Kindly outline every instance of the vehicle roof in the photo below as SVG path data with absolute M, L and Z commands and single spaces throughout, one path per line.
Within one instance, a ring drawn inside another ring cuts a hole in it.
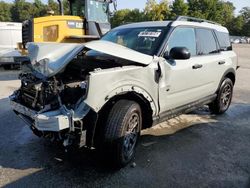
M 22 23 L 14 22 L 0 22 L 0 27 L 22 27 Z
M 142 22 L 132 23 L 124 25 L 122 25 L 114 29 L 120 29 L 133 28 L 148 27 L 167 27 L 171 21 L 149 21 L 145 22 Z
M 167 27 L 170 23 L 172 27 L 183 26 L 181 25 L 189 26 L 200 27 L 212 29 L 216 30 L 220 32 L 223 32 L 228 33 L 228 29 L 220 25 L 216 24 L 214 24 L 206 22 L 201 22 L 183 21 L 173 21 L 169 20 L 167 21 L 156 21 L 140 22 L 123 25 L 115 28 L 116 29 L 136 28 L 145 27 Z

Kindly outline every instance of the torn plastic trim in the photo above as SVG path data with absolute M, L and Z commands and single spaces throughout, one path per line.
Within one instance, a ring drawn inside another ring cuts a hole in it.
M 29 124 L 26 120 L 26 122 L 29 126 L 33 126 L 40 131 L 49 131 L 58 132 L 65 129 L 70 129 L 70 131 L 74 131 L 74 122 L 82 119 L 89 113 L 90 109 L 90 107 L 81 100 L 77 106 L 74 110 L 70 110 L 65 107 L 64 105 L 60 108 L 56 110 L 44 112 L 38 112 L 28 108 L 14 101 L 15 96 L 11 95 L 13 96 L 10 96 L 10 104 L 13 110 L 17 113 L 31 118 L 35 122 L 30 122 Z

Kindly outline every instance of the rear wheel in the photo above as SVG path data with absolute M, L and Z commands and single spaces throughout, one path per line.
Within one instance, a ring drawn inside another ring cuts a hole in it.
M 233 94 L 233 83 L 231 79 L 227 78 L 225 78 L 222 83 L 218 92 L 218 95 L 214 102 L 212 102 L 209 106 L 210 111 L 215 114 L 222 114 L 226 111 L 227 111 L 231 103 L 232 98 Z
M 107 158 L 115 164 L 115 166 L 120 167 L 124 166 L 129 163 L 134 156 L 135 152 L 135 149 L 140 133 L 142 121 L 141 111 L 140 107 L 136 102 L 127 100 L 120 100 L 114 105 L 109 114 L 108 117 L 104 133 L 104 139 L 105 147 L 103 148 Z

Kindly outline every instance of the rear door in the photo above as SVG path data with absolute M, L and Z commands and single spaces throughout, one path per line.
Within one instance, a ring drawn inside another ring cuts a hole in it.
M 216 91 L 218 87 L 218 80 L 220 80 L 224 71 L 223 65 L 225 64 L 225 59 L 223 59 L 223 56 L 220 50 L 218 42 L 217 42 L 215 33 L 212 29 L 204 28 L 196 28 L 197 48 L 197 62 L 202 65 L 201 73 L 200 78 L 204 84 L 205 85 L 207 85 L 206 90 L 206 94 L 214 94 Z
M 172 109 L 185 105 L 211 95 L 215 92 L 217 88 L 216 83 L 218 71 L 218 64 L 221 60 L 221 55 L 219 51 L 218 45 L 213 30 L 200 28 L 184 27 L 183 26 L 175 28 L 175 29 L 170 36 L 167 43 L 167 47 L 166 51 L 168 52 L 174 47 L 184 47 L 188 48 L 191 54 L 191 58 L 187 60 L 168 60 L 160 64 L 164 67 L 163 70 L 163 77 L 161 80 L 159 90 L 159 96 L 161 111 L 161 113 L 166 111 Z

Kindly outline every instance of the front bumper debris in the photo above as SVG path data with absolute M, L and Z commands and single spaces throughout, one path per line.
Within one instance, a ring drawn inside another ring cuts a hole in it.
M 19 115 L 23 116 L 22 120 L 23 119 L 27 119 L 28 116 L 29 120 L 30 121 L 24 121 L 29 124 L 31 124 L 28 126 L 34 126 L 37 130 L 42 131 L 47 131 L 58 132 L 62 130 L 70 128 L 70 118 L 66 115 L 62 113 L 62 110 L 58 109 L 58 110 L 40 113 L 26 107 L 12 100 L 10 100 L 10 104 L 13 110 Z

